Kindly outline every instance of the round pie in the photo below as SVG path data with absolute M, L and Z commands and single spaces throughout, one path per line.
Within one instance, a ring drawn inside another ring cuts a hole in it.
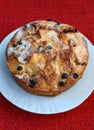
M 21 87 L 30 92 L 33 94 L 51 96 L 58 95 L 58 94 L 74 85 L 82 76 L 88 62 L 88 49 L 87 44 L 83 35 L 74 27 L 67 24 L 63 24 L 58 22 L 59 21 L 53 21 L 49 19 L 50 20 L 40 20 L 29 23 L 19 29 L 9 42 L 6 49 L 6 58 L 9 69 L 14 77 L 15 79 Z

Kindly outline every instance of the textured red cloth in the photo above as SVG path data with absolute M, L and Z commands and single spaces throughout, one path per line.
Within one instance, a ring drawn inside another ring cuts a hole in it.
M 87 36 L 90 41 L 94 44 L 94 0 L 0 0 L 0 41 L 9 33 L 22 25 L 23 25 L 31 21 L 41 19 L 48 19 L 48 18 L 72 25 L 76 26 L 83 34 Z M 1 95 L 0 96 L 0 130 L 44 130 L 42 129 L 49 130 L 93 130 L 94 128 L 94 91 L 89 98 L 86 101 L 76 108 L 70 111 L 64 113 L 51 115 L 42 115 L 30 113 L 22 110 L 14 106 L 10 103 Z

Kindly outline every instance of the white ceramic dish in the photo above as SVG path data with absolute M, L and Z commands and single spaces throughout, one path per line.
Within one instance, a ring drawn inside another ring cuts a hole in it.
M 89 51 L 89 60 L 88 65 L 81 80 L 80 80 L 72 87 L 66 91 L 59 95 L 54 97 L 49 97 L 39 96 L 31 94 L 20 87 L 15 81 L 10 73 L 6 63 L 5 54 L 6 47 L 11 38 L 15 33 L 18 29 L 11 33 L 1 42 L 0 49 L 0 90 L 3 96 L 9 101 L 13 104 L 22 109 L 27 111 L 42 114 L 53 114 L 67 111 L 72 109 L 76 107 L 82 103 L 92 92 L 94 88 L 94 48 L 93 46 L 87 38 L 86 39 L 88 45 Z

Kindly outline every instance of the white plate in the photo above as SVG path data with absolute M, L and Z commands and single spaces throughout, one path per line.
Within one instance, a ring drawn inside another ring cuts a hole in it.
M 92 45 L 89 40 L 86 39 L 88 45 L 89 51 L 89 62 L 87 67 L 85 71 L 82 79 L 78 81 L 75 85 L 66 91 L 59 95 L 54 97 L 49 97 L 39 96 L 31 94 L 20 87 L 19 86 L 15 81 L 12 76 L 8 69 L 5 58 L 5 53 L 6 47 L 8 43 L 11 38 L 15 33 L 18 29 L 8 35 L 2 42 L 0 46 L 0 89 L 3 96 L 13 104 L 22 109 L 27 111 L 42 114 L 51 114 L 63 112 L 70 110 L 76 107 L 82 103 L 92 92 L 94 88 L 94 49 Z

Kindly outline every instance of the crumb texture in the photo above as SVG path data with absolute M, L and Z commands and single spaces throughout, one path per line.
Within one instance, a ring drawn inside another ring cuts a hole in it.
M 58 23 L 53 21 L 40 20 L 38 21 L 32 22 L 27 24 L 19 29 L 18 31 L 13 37 L 8 44 L 6 51 L 6 58 L 8 66 L 15 79 L 19 84 L 22 87 L 28 91 L 34 94 L 51 96 L 56 95 L 69 88 L 72 86 L 81 78 L 86 67 L 88 62 L 88 49 L 82 34 L 74 27 L 70 26 L 70 25 Z

